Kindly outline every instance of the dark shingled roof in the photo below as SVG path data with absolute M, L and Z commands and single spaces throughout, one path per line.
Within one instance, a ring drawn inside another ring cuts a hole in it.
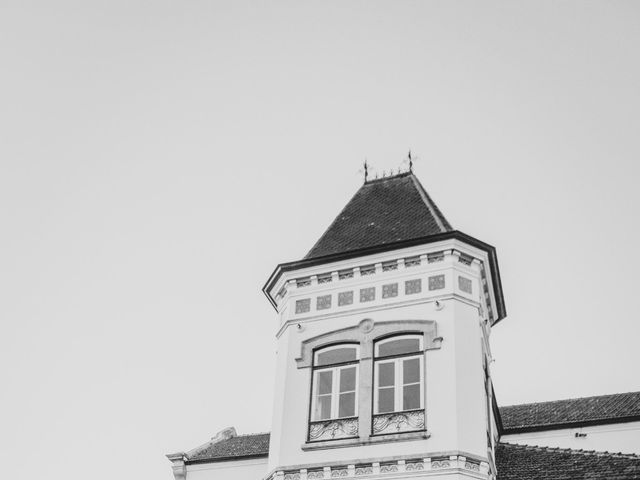
M 187 462 L 213 461 L 230 460 L 237 460 L 247 458 L 264 457 L 268 455 L 270 433 L 260 433 L 258 434 L 238 435 L 209 445 L 199 450 L 192 454 L 187 458 Z
M 413 173 L 407 172 L 390 177 L 367 181 L 357 192 L 305 257 L 305 259 L 315 258 L 401 241 L 452 231 L 452 227 L 429 196 Z
M 547 430 L 569 426 L 619 423 L 627 421 L 640 420 L 640 392 L 631 392 L 629 393 L 615 394 L 518 405 L 500 407 L 500 413 L 504 434 L 540 430 Z
M 497 445 L 496 456 L 497 480 L 576 480 L 580 479 L 627 480 L 640 478 L 640 456 L 606 453 L 600 453 L 591 451 L 525 446 L 503 443 Z

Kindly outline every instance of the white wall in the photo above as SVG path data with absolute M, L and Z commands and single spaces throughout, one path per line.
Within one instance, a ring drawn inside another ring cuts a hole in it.
M 504 442 L 530 445 L 602 451 L 640 454 L 640 422 L 631 422 L 618 424 L 546 431 L 504 435 L 500 438 Z M 586 437 L 576 437 L 576 433 L 586 434 Z
M 238 461 L 227 461 L 188 465 L 186 480 L 261 480 L 267 473 L 267 458 Z

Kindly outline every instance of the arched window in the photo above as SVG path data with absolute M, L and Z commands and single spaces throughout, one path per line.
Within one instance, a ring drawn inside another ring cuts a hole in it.
M 423 336 L 416 334 L 408 334 L 386 338 L 375 343 L 374 358 L 374 433 L 389 433 L 388 421 L 402 422 L 398 425 L 394 425 L 395 432 L 400 431 L 420 430 L 424 428 L 424 363 Z M 401 412 L 405 412 L 407 415 L 391 415 Z M 408 414 L 414 412 L 413 416 Z
M 357 417 L 357 396 L 358 374 L 359 346 L 354 344 L 340 344 L 323 348 L 314 352 L 311 421 L 315 422 L 319 421 Z

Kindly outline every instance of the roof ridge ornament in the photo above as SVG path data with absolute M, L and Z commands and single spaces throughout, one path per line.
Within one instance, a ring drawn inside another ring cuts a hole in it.
M 363 168 L 362 168 L 357 172 L 360 174 L 364 174 L 364 183 L 367 183 L 368 179 L 370 165 L 369 164 L 367 159 L 366 157 L 363 164 Z

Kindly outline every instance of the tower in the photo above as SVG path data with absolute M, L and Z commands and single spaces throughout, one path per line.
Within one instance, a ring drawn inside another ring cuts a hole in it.
M 408 477 L 491 478 L 495 476 L 494 450 L 498 435 L 489 370 L 491 355 L 489 341 L 491 328 L 506 315 L 495 248 L 453 228 L 411 171 L 365 182 L 303 260 L 278 265 L 263 288 L 278 315 L 275 393 L 267 478 L 288 480 L 345 477 L 377 478 L 379 474 L 397 472 Z

